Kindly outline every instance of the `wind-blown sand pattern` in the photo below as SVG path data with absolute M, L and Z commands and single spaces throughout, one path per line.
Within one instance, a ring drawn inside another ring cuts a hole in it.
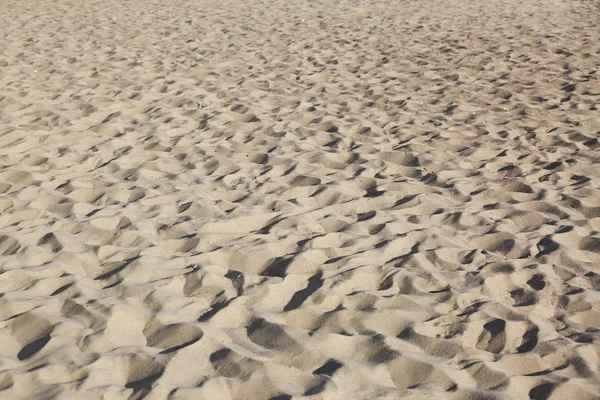
M 437 1 L 259 1 L 87 1 L 2 0 L 0 12 L 0 398 L 5 399 L 565 399 L 600 399 L 600 59 L 599 3 L 573 0 Z

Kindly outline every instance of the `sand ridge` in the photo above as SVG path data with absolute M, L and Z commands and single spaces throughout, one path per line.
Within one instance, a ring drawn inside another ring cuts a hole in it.
M 8 0 L 0 4 L 0 398 L 5 399 L 458 399 L 600 399 L 600 271 L 600 157 L 597 151 L 600 132 L 600 40 L 598 3 L 572 0 L 525 1 L 279 1 L 70 1 Z

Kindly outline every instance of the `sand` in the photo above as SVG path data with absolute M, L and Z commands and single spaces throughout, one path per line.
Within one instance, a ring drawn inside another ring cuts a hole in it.
M 313 399 L 582 399 L 600 399 L 600 55 L 599 2 L 574 0 L 312 1 L 3 0 L 0 4 L 0 399 Z

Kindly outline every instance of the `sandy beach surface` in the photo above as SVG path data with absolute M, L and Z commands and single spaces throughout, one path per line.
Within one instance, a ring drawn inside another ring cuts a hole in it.
M 593 400 L 600 395 L 600 2 L 572 0 L 384 0 L 266 1 L 198 0 L 4 0 L 0 2 L 0 399 L 288 400 L 303 399 Z

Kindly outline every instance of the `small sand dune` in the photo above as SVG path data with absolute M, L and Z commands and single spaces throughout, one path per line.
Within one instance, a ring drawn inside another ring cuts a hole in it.
M 420 1 L 409 0 L 233 1 L 3 0 L 0 4 L 0 399 L 292 400 L 303 399 L 600 400 L 600 7 L 597 1 L 562 0 Z

